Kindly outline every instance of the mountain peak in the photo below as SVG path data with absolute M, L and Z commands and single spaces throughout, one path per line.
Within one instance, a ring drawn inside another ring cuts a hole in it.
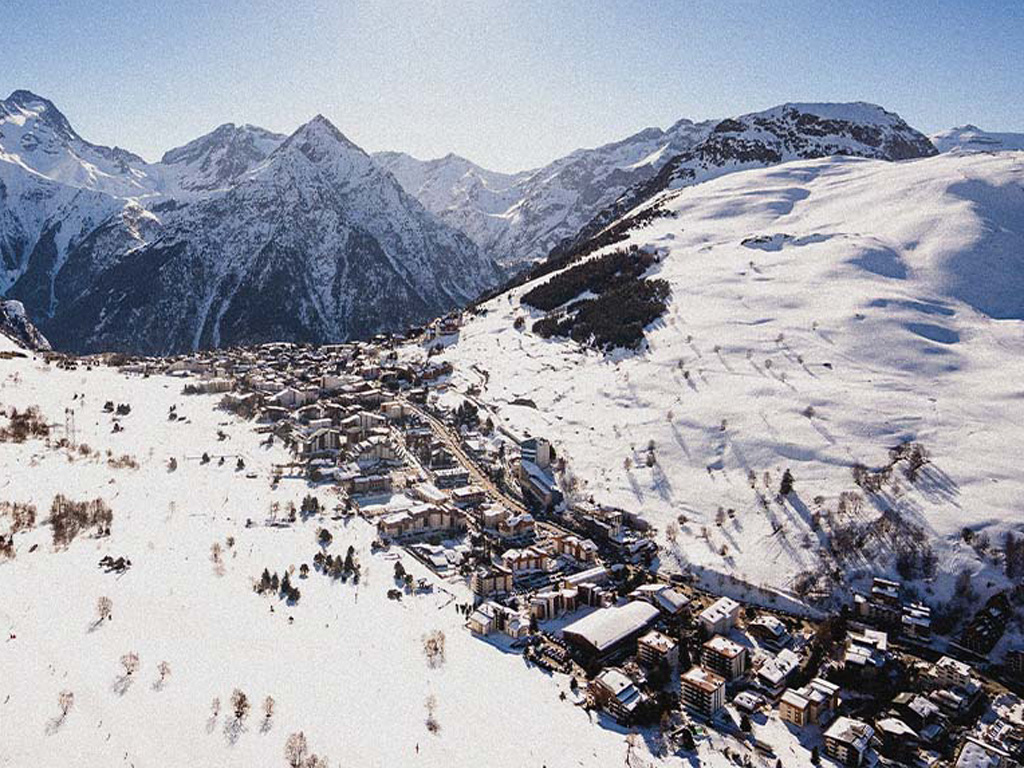
M 15 107 L 24 113 L 32 114 L 50 126 L 65 138 L 69 140 L 79 138 L 68 120 L 50 100 L 24 89 L 19 89 L 12 92 L 5 101 L 0 102 L 0 106 Z

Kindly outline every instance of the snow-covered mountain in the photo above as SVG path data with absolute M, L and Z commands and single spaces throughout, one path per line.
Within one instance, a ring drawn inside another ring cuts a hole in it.
M 927 138 L 907 125 L 899 116 L 867 103 L 827 104 L 784 104 L 765 111 L 732 118 L 694 123 L 684 118 L 666 130 L 651 127 L 623 140 L 592 149 L 581 149 L 540 169 L 510 175 L 493 173 L 455 155 L 424 162 L 400 153 L 380 153 L 375 156 L 405 187 L 431 210 L 470 236 L 485 252 L 503 264 L 515 267 L 547 255 L 554 248 L 589 236 L 662 189 L 696 183 L 740 169 L 769 165 L 791 160 L 840 154 L 895 160 L 935 154 Z
M 370 335 L 426 320 L 468 301 L 501 279 L 501 272 L 465 235 L 443 223 L 402 190 L 397 181 L 321 116 L 286 137 L 252 126 L 224 125 L 151 163 L 123 150 L 106 148 L 82 140 L 52 103 L 22 90 L 0 103 L 0 293 L 19 300 L 58 347 L 76 351 L 104 349 L 167 352 L 202 346 L 273 339 L 323 341 Z
M 703 574 L 731 574 L 777 587 L 827 586 L 832 572 L 849 578 L 890 569 L 902 551 L 909 569 L 930 545 L 938 557 L 940 575 L 965 569 L 1000 583 L 1000 565 L 972 549 L 960 534 L 965 527 L 995 543 L 1019 521 L 1024 485 L 1012 451 L 1024 413 L 1016 371 L 1024 354 L 1024 154 L 953 153 L 896 163 L 849 157 L 811 159 L 734 173 L 699 185 L 664 191 L 627 218 L 645 220 L 616 243 L 597 248 L 579 264 L 634 246 L 657 257 L 646 276 L 666 280 L 671 289 L 667 312 L 648 327 L 641 351 L 604 354 L 566 339 L 542 338 L 532 328 L 544 314 L 520 301 L 546 275 L 483 304 L 445 353 L 457 372 L 445 403 L 454 406 L 469 394 L 506 430 L 550 438 L 570 468 L 562 481 L 574 496 L 637 511 L 659 528 L 670 555 Z M 932 461 L 914 481 L 896 467 L 897 482 L 873 493 L 854 483 L 853 466 L 885 467 L 891 448 L 908 441 L 923 444 Z M 777 501 L 780 476 L 790 468 L 796 493 Z M 947 594 L 952 582 L 942 578 L 921 588 Z M 671 522 L 679 528 L 678 546 L 664 536 Z M 636 215 L 657 208 L 653 219 Z
M 963 151 L 1017 151 L 1024 150 L 1024 133 L 989 132 L 969 124 L 937 133 L 930 136 L 931 141 L 940 152 Z
M 696 144 L 714 125 L 681 120 L 667 130 L 649 128 L 622 140 L 591 149 L 580 149 L 541 168 L 508 175 L 490 171 L 454 154 L 425 162 L 399 152 L 378 152 L 374 158 L 395 175 L 404 188 L 445 221 L 466 233 L 489 255 L 505 266 L 516 267 L 545 256 L 556 244 L 573 235 L 598 212 L 611 204 L 629 188 L 653 176 L 668 159 Z

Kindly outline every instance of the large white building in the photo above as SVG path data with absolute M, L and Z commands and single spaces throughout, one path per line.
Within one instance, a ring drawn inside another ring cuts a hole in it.
M 725 634 L 736 625 L 740 608 L 739 603 L 728 597 L 722 597 L 699 614 L 698 618 L 709 636 L 717 634 Z

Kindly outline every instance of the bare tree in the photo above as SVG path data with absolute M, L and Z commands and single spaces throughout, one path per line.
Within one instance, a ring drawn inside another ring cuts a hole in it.
M 666 538 L 674 547 L 676 545 L 679 532 L 679 528 L 675 521 L 670 521 L 666 526 L 665 532 Z
M 244 692 L 236 688 L 233 692 L 231 698 L 231 705 L 236 720 L 240 722 L 244 720 L 248 715 L 251 706 L 247 696 Z
M 58 696 L 58 705 L 60 712 L 60 720 L 63 721 L 67 716 L 74 704 L 75 697 L 73 692 L 69 690 L 62 690 Z
M 430 668 L 436 668 L 442 666 L 445 661 L 445 633 L 441 630 L 435 630 L 423 636 L 423 649 L 427 659 L 427 663 Z
M 124 670 L 125 676 L 130 677 L 138 670 L 140 661 L 137 652 L 130 652 L 125 654 L 121 657 L 120 662 Z
M 437 703 L 435 696 L 432 694 L 427 696 L 425 702 L 425 706 L 427 713 L 425 724 L 429 732 L 435 734 L 439 733 L 440 729 L 440 725 L 435 716 Z
M 328 762 L 327 758 L 318 755 L 314 753 L 309 755 L 304 764 L 304 768 L 328 768 Z
M 263 700 L 262 709 L 264 716 L 260 726 L 261 732 L 265 733 L 270 730 L 275 707 L 275 701 L 272 696 L 268 696 Z
M 222 554 L 222 545 L 218 542 L 214 542 L 211 547 L 210 556 L 210 560 L 213 565 L 216 575 L 223 576 L 225 571 Z
M 299 732 L 293 733 L 287 738 L 284 750 L 285 758 L 290 768 L 302 768 L 306 758 L 308 749 L 306 738 L 303 732 Z
M 167 679 L 171 674 L 171 669 L 169 663 L 166 661 L 162 661 L 157 664 L 158 679 L 154 685 L 154 689 L 158 690 L 163 688 Z
M 97 613 L 97 621 L 95 626 L 97 626 L 105 621 L 110 620 L 112 613 L 112 600 L 108 597 L 102 596 L 97 599 L 96 609 Z
M 211 704 L 211 718 L 216 718 L 220 715 L 221 702 L 219 697 L 213 697 Z

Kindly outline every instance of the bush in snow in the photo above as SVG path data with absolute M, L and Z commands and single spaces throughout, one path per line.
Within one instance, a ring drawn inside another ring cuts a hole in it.
M 290 734 L 286 742 L 284 750 L 285 758 L 290 768 L 303 768 L 307 754 L 308 748 L 306 738 L 302 731 Z
M 112 613 L 112 602 L 110 598 L 105 596 L 102 596 L 97 599 L 96 612 L 97 610 L 97 620 L 95 624 L 97 626 L 105 621 L 110 620 Z

